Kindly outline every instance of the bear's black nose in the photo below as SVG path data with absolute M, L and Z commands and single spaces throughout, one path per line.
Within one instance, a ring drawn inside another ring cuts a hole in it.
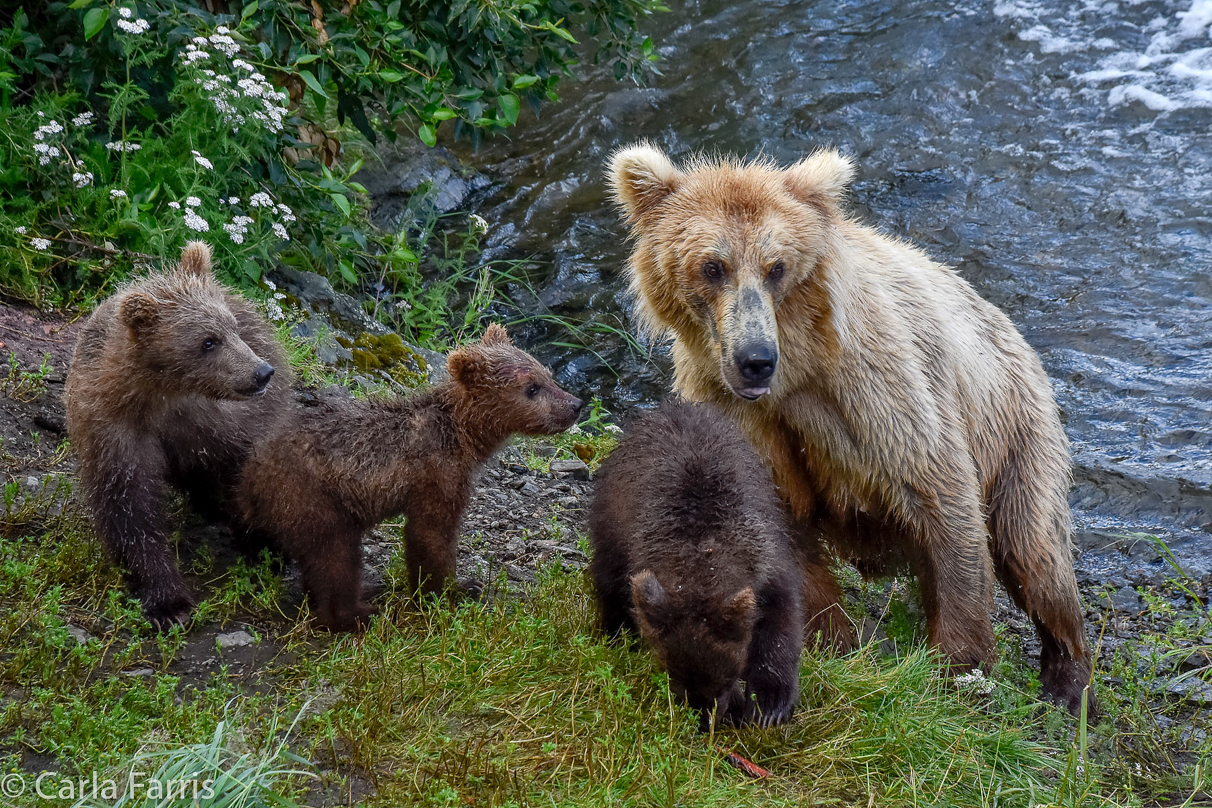
M 744 379 L 751 384 L 759 385 L 767 381 L 772 377 L 777 361 L 777 351 L 770 343 L 759 343 L 743 347 L 734 353 L 734 361 Z
M 578 415 L 582 409 L 583 405 L 583 400 L 575 398 L 570 402 L 570 406 L 574 415 Z
M 254 382 L 258 388 L 264 388 L 268 383 L 275 371 L 274 367 L 267 363 L 262 363 L 254 372 Z

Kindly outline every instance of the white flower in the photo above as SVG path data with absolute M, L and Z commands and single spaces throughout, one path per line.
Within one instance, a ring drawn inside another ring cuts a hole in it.
M 583 432 L 579 425 L 575 424 L 566 431 L 570 434 L 582 434 Z
M 473 213 L 470 217 L 471 222 L 476 230 L 482 233 L 487 232 L 488 228 L 488 223 L 484 218 L 477 214 Z
M 200 154 L 197 150 L 193 150 L 192 153 L 196 163 L 208 170 L 213 170 L 213 164 L 206 158 L 200 155 Z
M 224 33 L 218 33 L 208 38 L 209 44 L 220 50 L 228 57 L 232 57 L 239 52 L 239 47 L 232 38 Z
M 275 283 L 268 279 L 262 279 L 267 289 L 271 291 L 277 291 L 277 287 Z
M 50 240 L 42 238 L 35 237 L 30 239 L 30 242 L 34 249 L 41 251 L 48 249 L 51 244 Z
M 118 189 L 111 189 L 109 194 L 112 199 L 126 198 L 127 194 L 124 190 Z
M 131 22 L 125 19 L 118 19 L 116 23 L 118 27 L 129 34 L 140 35 L 149 30 L 150 26 L 147 20 L 140 18 Z
M 79 127 L 89 126 L 93 121 L 94 117 L 94 113 L 90 111 L 86 111 L 76 116 L 72 121 L 72 125 Z
M 180 209 L 180 204 L 175 201 L 169 201 L 168 204 L 169 207 L 175 210 Z
M 94 178 L 93 172 L 75 172 L 73 175 L 73 181 L 77 188 L 82 188 L 91 184 Z
M 287 295 L 281 292 L 276 292 L 272 295 L 273 299 L 280 301 L 286 299 Z
M 995 687 L 994 681 L 985 677 L 983 673 L 979 668 L 975 668 L 969 673 L 958 676 L 953 680 L 958 689 L 982 695 L 987 695 L 993 691 Z
M 283 224 L 276 222 L 272 224 L 272 231 L 282 240 L 289 240 L 288 232 Z
M 209 40 L 204 37 L 199 36 L 193 38 L 192 41 L 195 45 L 201 46 L 205 46 L 209 45 Z
M 63 126 L 56 121 L 53 120 L 48 123 L 39 127 L 34 133 L 34 139 L 41 141 L 48 135 L 58 134 L 64 131 Z
M 243 69 L 250 72 L 255 72 L 256 68 L 251 64 L 244 60 L 236 58 L 232 62 L 232 67 Z
M 141 144 L 125 141 L 116 141 L 105 144 L 106 148 L 113 151 L 124 152 L 131 152 L 141 150 Z
M 228 234 L 234 244 L 242 244 L 244 240 L 244 229 L 230 223 L 223 224 L 223 228 Z
M 254 220 L 250 217 L 246 216 L 235 216 L 232 221 L 233 223 L 243 227 L 253 223 Z
M 187 64 L 192 64 L 196 61 L 210 58 L 209 52 L 201 50 L 193 50 L 182 54 L 182 60 Z
M 39 117 L 44 117 L 44 113 L 41 111 L 37 111 L 36 114 Z
M 236 196 L 232 196 L 227 199 L 228 204 L 232 205 L 236 205 L 240 203 L 240 198 Z
M 131 18 L 132 14 L 131 9 L 124 7 L 118 10 L 120 15 L 123 19 L 127 19 Z
M 274 204 L 271 197 L 266 192 L 256 192 L 250 199 L 248 204 L 252 207 L 264 207 L 273 208 Z
M 25 234 L 27 232 L 27 228 L 24 226 L 18 226 L 14 228 L 14 232 L 21 235 Z
M 200 198 L 193 196 L 188 196 L 185 201 L 185 203 L 189 208 L 198 207 L 202 204 Z
M 606 424 L 604 427 L 604 431 L 609 433 L 616 434 L 621 434 L 623 431 L 621 427 L 615 424 Z
M 278 302 L 271 300 L 266 301 L 266 305 L 267 315 L 271 320 L 280 321 L 285 318 L 285 314 L 282 308 Z
M 225 26 L 221 25 L 216 28 L 216 33 L 223 35 L 230 33 L 229 29 Z
M 184 221 L 187 227 L 198 232 L 206 232 L 210 229 L 208 223 L 192 209 L 186 209 L 184 216 Z

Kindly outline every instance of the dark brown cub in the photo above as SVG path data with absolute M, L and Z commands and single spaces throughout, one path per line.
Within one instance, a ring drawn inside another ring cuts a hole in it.
M 512 433 L 555 434 L 574 424 L 583 402 L 560 389 L 536 359 L 512 345 L 502 327 L 490 325 L 481 342 L 455 351 L 447 358 L 451 381 L 408 398 L 340 403 L 300 412 L 257 448 L 244 473 L 240 493 L 241 514 L 249 525 L 273 537 L 277 544 L 301 565 L 304 583 L 318 624 L 340 632 L 363 627 L 370 612 L 361 595 L 361 537 L 369 528 L 389 517 L 406 515 L 406 557 L 411 589 L 439 593 L 455 573 L 458 529 L 474 472 Z
M 211 249 L 200 241 L 187 244 L 177 267 L 131 284 L 101 304 L 82 328 L 67 378 L 66 393 L 68 432 L 80 459 L 80 478 L 100 536 L 123 571 L 150 621 L 159 630 L 187 622 L 195 604 L 166 539 L 165 498 L 169 485 L 186 493 L 194 506 L 211 515 L 225 513 L 241 466 L 253 445 L 290 407 L 290 370 L 272 329 L 248 301 L 217 283 L 211 272 Z
M 593 555 L 590 568 L 596 587 L 604 632 L 615 637 L 624 629 L 639 630 L 669 675 L 672 690 L 700 713 L 706 730 L 714 710 L 716 719 L 734 725 L 753 720 L 768 726 L 789 720 L 798 696 L 798 669 L 803 639 L 800 565 L 788 532 L 785 514 L 767 468 L 730 419 L 710 405 L 666 401 L 655 411 L 637 418 L 600 470 L 589 519 Z

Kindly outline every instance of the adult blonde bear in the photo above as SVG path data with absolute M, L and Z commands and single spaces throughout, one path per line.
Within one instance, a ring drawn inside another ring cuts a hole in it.
M 989 666 L 996 654 L 990 616 L 994 572 L 1018 606 L 1030 616 L 1042 640 L 1041 683 L 1049 696 L 1076 713 L 1092 670 L 1071 557 L 1068 446 L 1049 383 L 1037 357 L 1005 315 L 981 298 L 952 270 L 934 262 L 918 249 L 846 218 L 840 200 L 855 171 L 851 161 L 832 150 L 821 151 L 783 170 L 768 162 L 697 158 L 679 169 L 645 142 L 616 152 L 608 169 L 616 198 L 636 240 L 628 266 L 641 326 L 653 334 L 672 333 L 676 391 L 690 400 L 713 402 L 734 417 L 769 464 L 800 531 L 805 558 L 804 602 L 809 627 L 843 650 L 854 644 L 821 538 L 868 575 L 908 566 L 919 580 L 931 641 L 958 667 Z

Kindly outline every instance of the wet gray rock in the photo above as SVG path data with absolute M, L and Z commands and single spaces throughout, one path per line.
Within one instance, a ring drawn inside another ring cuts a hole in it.
M 94 639 L 91 634 L 84 629 L 74 625 L 69 624 L 66 628 L 67 632 L 75 639 L 78 644 L 82 645 L 86 645 L 90 639 Z
M 255 639 L 246 631 L 240 630 L 234 632 L 216 635 L 216 644 L 220 650 L 248 646 L 255 643 Z
M 578 459 L 572 459 L 568 460 L 552 460 L 549 467 L 552 473 L 558 475 L 565 474 L 579 480 L 588 480 L 590 477 L 590 471 L 587 465 L 582 461 Z
M 491 184 L 488 178 L 461 164 L 455 155 L 442 147 L 426 148 L 411 139 L 403 139 L 379 151 L 380 163 L 366 167 L 354 177 L 364 185 L 372 200 L 371 218 L 379 227 L 395 232 L 420 215 L 450 212 L 464 207 L 464 203 L 473 192 Z
M 1111 596 L 1110 601 L 1112 606 L 1115 611 L 1133 614 L 1137 614 L 1143 611 L 1144 608 L 1139 595 L 1132 587 L 1124 586 L 1114 592 Z

